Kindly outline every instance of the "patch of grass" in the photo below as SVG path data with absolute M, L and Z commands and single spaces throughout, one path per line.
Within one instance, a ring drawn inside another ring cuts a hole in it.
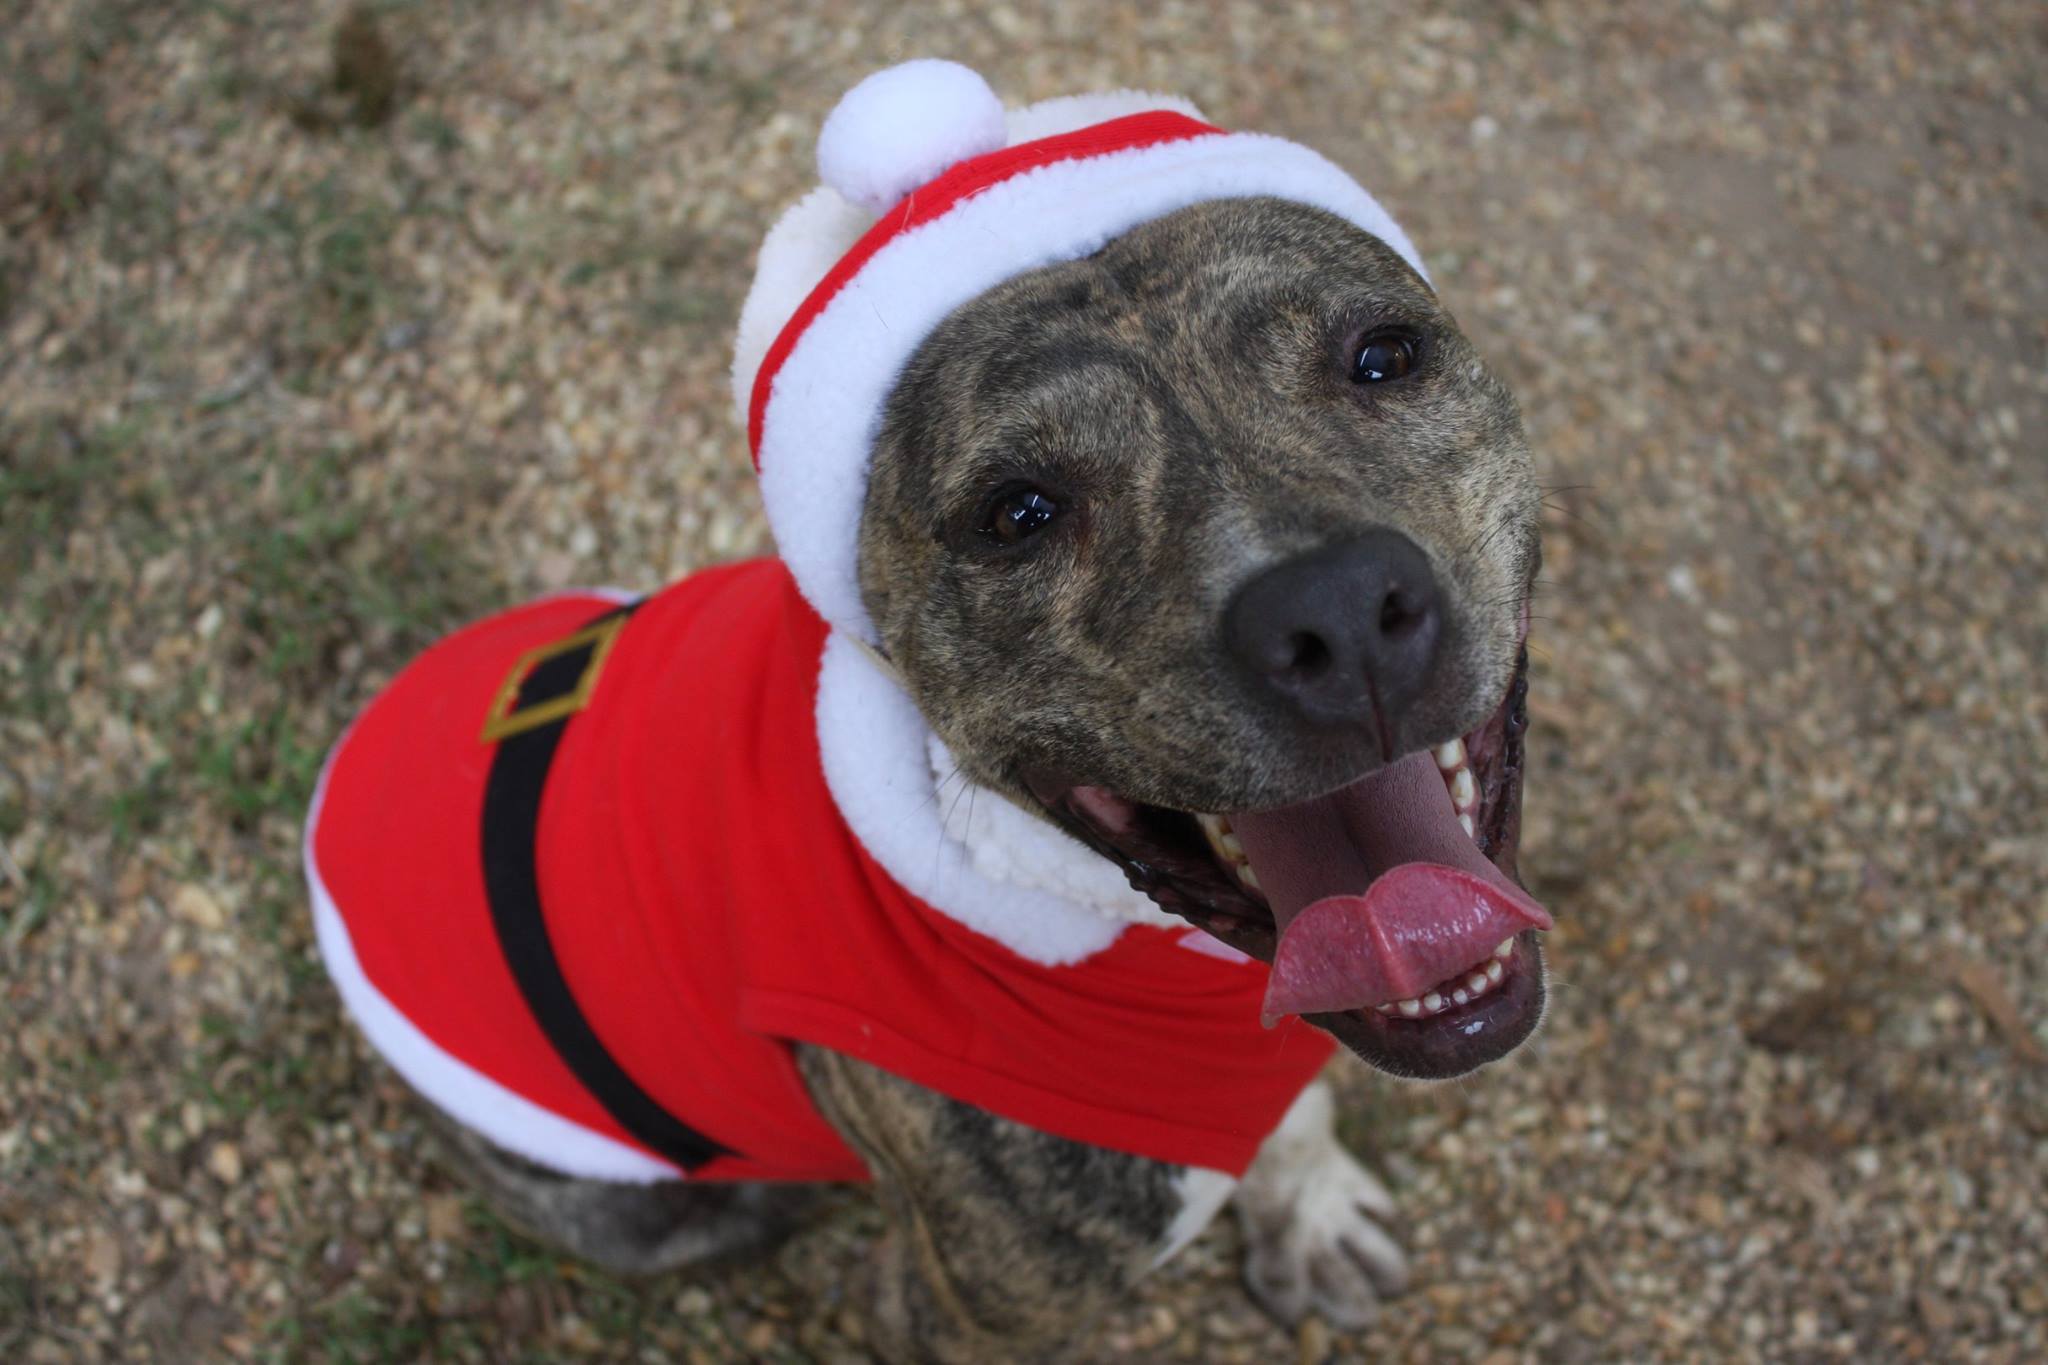
M 343 348 L 351 347 L 374 328 L 384 293 L 384 255 L 392 227 L 390 214 L 374 203 L 349 202 L 333 191 L 332 181 L 323 181 L 313 200 L 313 216 L 308 220 L 303 269 L 318 328 L 315 335 Z
M 0 883 L 0 939 L 9 945 L 19 944 L 47 922 L 62 891 L 53 875 L 39 864 L 23 869 L 27 884 L 26 888 L 18 888 L 10 882 Z
M 175 255 L 179 230 L 179 199 L 175 177 L 160 160 L 130 154 L 113 167 L 102 183 L 103 213 L 97 216 L 103 251 L 108 260 L 125 265 Z
M 563 271 L 563 283 L 571 288 L 589 285 L 616 273 L 624 273 L 630 288 L 630 307 L 641 322 L 649 327 L 698 326 L 728 318 L 735 303 L 726 293 L 703 286 L 705 242 L 692 234 L 650 228 L 639 215 L 600 206 L 574 213 L 567 224 L 550 222 L 536 239 L 538 257 L 550 258 L 573 247 L 579 256 Z
M 400 504 L 372 519 L 346 494 L 345 453 L 331 450 L 295 462 L 295 471 L 274 512 L 237 527 L 227 548 L 236 575 L 251 592 L 241 611 L 241 632 L 261 673 L 299 694 L 314 691 L 334 676 L 342 649 L 371 637 L 390 637 L 403 649 L 423 644 L 464 612 L 458 588 L 477 578 L 452 540 L 434 530 L 413 527 L 409 509 Z M 274 718 L 243 739 L 285 740 L 287 727 Z
M 698 326 L 714 322 L 722 326 L 731 311 L 731 301 L 720 293 L 665 279 L 656 283 L 655 287 L 636 293 L 633 309 L 637 317 L 650 327 L 681 326 Z
M 0 1344 L 12 1343 L 15 1339 L 6 1324 L 27 1324 L 36 1302 L 35 1286 L 26 1271 L 0 1266 Z
M 239 829 L 250 829 L 265 814 L 295 815 L 304 810 L 313 790 L 324 749 L 299 734 L 288 708 L 280 706 L 201 738 L 196 754 L 194 772 L 202 790 Z
M 497 1290 L 558 1273 L 563 1258 L 560 1253 L 551 1251 L 509 1227 L 486 1206 L 473 1201 L 465 1208 L 465 1219 L 474 1234 L 463 1243 L 461 1273 L 467 1281 Z
M 327 449 L 311 456 L 273 453 L 266 458 L 291 471 L 289 482 L 248 517 L 218 532 L 214 557 L 233 585 L 223 595 L 234 614 L 226 685 L 236 690 L 240 703 L 182 757 L 201 793 L 238 828 L 249 829 L 270 814 L 296 819 L 307 803 L 332 732 L 332 719 L 321 710 L 353 649 L 401 657 L 424 645 L 465 614 L 462 593 L 482 580 L 451 539 L 435 531 L 416 529 L 402 504 L 373 517 L 348 491 L 347 452 Z
M 686 52 L 680 43 L 674 43 L 663 57 L 665 70 L 683 81 L 696 97 L 710 101 L 731 102 L 739 121 L 750 124 L 776 107 L 786 86 L 785 78 L 793 71 L 793 64 L 786 63 L 761 73 L 742 72 L 724 55 L 704 51 Z
M 129 1075 L 129 1058 L 112 1055 L 88 1045 L 52 1053 L 49 1063 L 54 1072 L 78 1090 L 92 1093 Z
M 12 235 L 0 236 L 0 319 L 6 318 L 23 292 L 23 284 L 30 271 L 29 254 Z
M 295 861 L 287 865 L 267 864 L 258 870 L 258 888 L 243 917 L 274 956 L 295 992 L 318 989 L 325 978 L 325 969 L 318 959 L 306 952 L 311 927 L 306 906 L 306 892 Z
M 312 366 L 360 344 L 377 328 L 402 290 L 402 278 L 388 248 L 398 214 L 377 196 L 357 193 L 331 172 L 302 193 L 272 199 L 240 220 L 242 233 L 280 252 L 294 278 L 299 298 L 284 311 L 277 341 L 280 352 L 298 367 Z
M 131 848 L 141 838 L 153 833 L 160 828 L 175 799 L 169 762 L 159 761 L 149 767 L 139 782 L 113 795 L 107 802 L 107 826 L 113 835 L 117 849 Z
M 6 585 L 8 573 L 24 571 L 37 548 L 76 522 L 87 494 L 97 485 L 112 478 L 119 468 L 118 451 L 135 438 L 139 423 L 131 421 L 110 424 L 84 436 L 67 423 L 47 419 L 24 429 L 0 430 L 0 586 Z
M 318 1081 L 321 1061 L 315 1053 L 289 1046 L 277 1031 L 293 1025 L 282 1016 L 254 1016 L 242 1021 L 218 1011 L 207 1011 L 197 1021 L 202 1045 L 182 1057 L 178 1079 L 184 1096 L 214 1108 L 236 1124 L 257 1112 L 305 1123 L 338 1119 L 349 1098 Z M 229 1066 L 231 1060 L 246 1064 Z
M 406 131 L 413 140 L 423 143 L 438 153 L 451 154 L 460 150 L 464 145 L 459 128 L 436 112 L 422 109 L 408 118 Z
M 347 1365 L 392 1365 L 424 1359 L 433 1339 L 429 1327 L 421 1321 L 403 1321 L 393 1318 L 387 1309 L 357 1290 L 279 1323 L 279 1343 L 288 1349 L 286 1359 L 315 1359 Z
M 0 83 L 16 92 L 5 107 L 13 111 L 0 125 L 0 224 L 15 230 L 35 223 L 60 232 L 92 209 L 120 147 L 105 113 L 106 101 L 95 70 L 96 60 L 82 43 L 67 52 L 30 51 L 0 63 Z

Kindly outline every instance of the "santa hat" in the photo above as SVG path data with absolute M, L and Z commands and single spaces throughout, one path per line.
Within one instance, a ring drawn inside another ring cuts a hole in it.
M 1184 99 L 1128 91 L 1060 98 L 1008 112 L 980 75 L 951 61 L 915 60 L 878 72 L 848 91 L 827 119 L 818 138 L 819 187 L 794 205 L 768 233 L 741 317 L 733 373 L 734 399 L 747 430 L 772 533 L 804 596 L 834 626 L 869 644 L 880 643 L 861 601 L 857 571 L 858 532 L 871 451 L 892 386 L 919 345 L 956 307 L 1032 268 L 1083 257 L 1133 227 L 1199 202 L 1255 196 L 1277 197 L 1325 209 L 1381 239 L 1420 274 L 1424 267 L 1406 235 L 1372 196 L 1323 156 L 1278 137 L 1218 130 Z

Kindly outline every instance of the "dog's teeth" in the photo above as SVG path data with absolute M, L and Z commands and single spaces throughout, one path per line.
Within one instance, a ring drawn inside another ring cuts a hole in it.
M 1439 987 L 1418 998 L 1373 1006 L 1382 1013 L 1391 1015 L 1397 1012 L 1402 1016 L 1411 1019 L 1431 1017 L 1451 1008 L 1466 1005 L 1486 995 L 1504 980 L 1506 973 L 1504 962 L 1514 951 L 1515 939 L 1509 938 L 1498 945 L 1483 963 L 1468 969 L 1465 976 L 1440 983 Z
M 1247 856 L 1240 840 L 1232 832 L 1227 820 L 1217 815 L 1197 813 L 1195 818 L 1216 857 L 1242 877 L 1248 865 Z
M 1472 814 L 1468 811 L 1459 815 L 1458 820 L 1461 827 L 1468 836 L 1476 839 L 1476 825 Z
M 1461 767 L 1457 771 L 1450 787 L 1451 795 L 1455 806 L 1461 810 L 1468 810 L 1476 804 L 1477 796 L 1476 785 L 1470 767 Z
M 1245 885 L 1256 891 L 1262 891 L 1258 877 L 1248 862 L 1238 866 L 1235 870 L 1238 877 Z
M 1466 751 L 1462 738 L 1454 738 L 1434 750 L 1434 758 L 1438 767 L 1446 773 L 1453 772 L 1464 764 L 1466 759 Z

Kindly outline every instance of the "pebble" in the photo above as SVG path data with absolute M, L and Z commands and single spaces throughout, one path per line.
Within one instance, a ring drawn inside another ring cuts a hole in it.
M 241 1182 L 243 1171 L 241 1154 L 233 1142 L 222 1141 L 215 1144 L 210 1150 L 207 1163 L 209 1171 L 225 1185 L 234 1186 Z

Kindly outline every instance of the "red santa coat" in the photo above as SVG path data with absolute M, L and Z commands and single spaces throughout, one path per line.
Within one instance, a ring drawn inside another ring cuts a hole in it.
M 530 848 L 541 913 L 561 978 L 603 1050 L 647 1097 L 719 1151 L 687 1172 L 692 1179 L 858 1180 L 865 1168 L 813 1108 L 793 1062 L 792 1041 L 827 1046 L 1013 1120 L 1084 1143 L 1238 1174 L 1333 1050 L 1328 1037 L 1292 1018 L 1269 1031 L 1258 1023 L 1267 967 L 1213 950 L 1196 931 L 1139 924 L 1106 932 L 1103 946 L 1069 961 L 1036 961 L 908 893 L 850 829 L 827 782 L 819 746 L 820 664 L 829 633 L 776 559 L 705 570 L 639 603 L 588 675 L 589 697 L 566 719 L 547 769 Z M 306 860 L 322 951 L 350 1009 L 378 1049 L 428 1098 L 499 1144 L 569 1174 L 619 1179 L 675 1177 L 684 1170 L 629 1131 L 566 1063 L 515 979 L 494 925 L 480 850 L 486 780 L 499 744 L 479 737 L 525 652 L 572 635 L 616 603 L 600 594 L 568 594 L 507 612 L 457 632 L 414 662 L 362 714 L 331 754 L 307 829 Z

